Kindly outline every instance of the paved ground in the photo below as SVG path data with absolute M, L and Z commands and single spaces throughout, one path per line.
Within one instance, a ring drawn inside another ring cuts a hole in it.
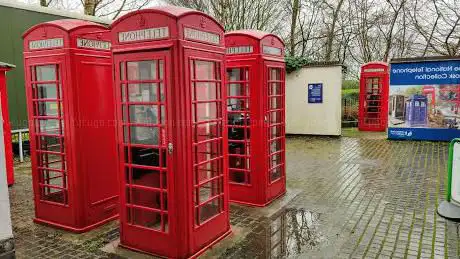
M 460 258 L 460 225 L 439 217 L 435 211 L 437 205 L 444 197 L 444 189 L 448 144 L 437 142 L 419 142 L 387 141 L 383 134 L 363 134 L 347 131 L 342 138 L 314 137 L 289 137 L 287 143 L 287 171 L 289 194 L 269 209 L 257 209 L 231 205 L 231 221 L 233 234 L 204 255 L 205 258 L 278 258 L 282 257 L 309 258 Z M 112 223 L 83 235 L 76 235 L 33 224 L 33 204 L 31 200 L 30 170 L 25 163 L 17 167 L 17 184 L 10 189 L 17 256 L 19 258 L 129 258 L 146 256 L 117 249 L 117 255 L 105 252 L 118 237 L 117 222 Z

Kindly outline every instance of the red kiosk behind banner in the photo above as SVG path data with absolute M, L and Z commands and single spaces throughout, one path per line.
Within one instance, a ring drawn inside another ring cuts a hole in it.
M 24 54 L 27 98 L 31 146 L 32 170 L 35 204 L 35 222 L 46 224 L 76 232 L 84 232 L 118 217 L 118 184 L 115 115 L 112 83 L 112 57 L 110 49 L 110 35 L 105 27 L 94 23 L 70 19 L 42 23 L 31 28 L 24 34 Z
M 361 68 L 360 82 L 359 103 L 358 125 L 359 131 L 385 131 L 387 127 L 388 117 L 389 83 L 389 75 L 388 64 L 381 62 L 371 62 L 363 65 Z
M 14 173 L 12 143 L 11 127 L 9 118 L 8 101 L 7 87 L 6 72 L 14 68 L 16 66 L 6 63 L 0 62 L 0 103 L 2 116 L 3 120 L 2 125 L 3 123 L 3 134 L 5 149 L 5 158 L 6 166 L 7 182 L 8 186 L 14 185 Z
M 184 258 L 198 255 L 225 236 L 230 233 L 227 182 L 227 137 L 225 103 L 226 93 L 224 83 L 224 28 L 210 16 L 191 9 L 169 6 L 141 10 L 129 13 L 115 21 L 112 26 L 117 116 L 121 123 L 118 129 L 119 163 L 119 173 L 122 179 L 120 217 L 121 246 L 169 258 Z
M 227 83 L 228 101 L 229 163 L 230 201 L 255 206 L 265 206 L 286 192 L 285 159 L 285 78 L 284 45 L 282 41 L 278 36 L 259 31 L 245 30 L 226 33 L 225 37 L 227 52 Z

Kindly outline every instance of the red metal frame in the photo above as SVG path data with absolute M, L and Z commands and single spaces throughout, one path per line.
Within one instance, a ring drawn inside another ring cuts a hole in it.
M 6 66 L 0 66 L 0 99 L 1 109 L 3 121 L 3 134 L 5 149 L 5 158 L 6 166 L 7 182 L 8 186 L 14 185 L 14 168 L 13 157 L 12 144 L 11 125 L 9 117 L 7 87 L 6 72 L 13 68 Z
M 118 217 L 118 183 L 117 164 L 112 162 L 117 155 L 114 103 L 112 84 L 112 57 L 110 49 L 110 36 L 106 28 L 94 23 L 76 20 L 58 20 L 37 25 L 29 29 L 24 35 L 24 61 L 31 147 L 32 169 L 35 209 L 35 222 L 49 225 L 78 233 L 87 231 Z M 81 40 L 96 43 L 104 43 L 102 50 L 100 45 L 80 45 Z
M 363 65 L 361 68 L 360 84 L 359 105 L 358 127 L 360 131 L 386 131 L 388 120 L 388 111 L 389 107 L 388 103 L 389 95 L 389 75 L 388 64 L 381 62 L 371 62 Z
M 275 35 L 253 30 L 245 30 L 226 33 L 225 37 L 227 50 L 227 74 L 229 121 L 229 157 L 230 201 L 253 206 L 265 206 L 286 193 L 285 160 L 285 77 L 284 44 L 280 38 Z
M 120 245 L 133 250 L 171 258 L 195 257 L 230 233 L 228 200 L 227 145 L 226 113 L 225 108 L 224 65 L 223 28 L 211 16 L 189 9 L 170 6 L 142 10 L 129 13 L 115 21 L 112 25 L 117 116 L 121 122 L 118 128 L 119 170 L 121 181 Z M 136 148 L 143 148 L 148 159 L 142 159 Z M 148 105 L 142 109 L 134 105 Z M 145 171 L 132 170 L 133 166 Z M 139 190 L 133 195 L 133 189 Z

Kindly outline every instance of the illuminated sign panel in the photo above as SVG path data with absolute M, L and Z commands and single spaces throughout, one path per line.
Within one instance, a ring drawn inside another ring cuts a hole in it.
M 147 40 L 151 40 L 168 38 L 169 36 L 169 28 L 167 27 L 161 27 L 159 28 L 152 28 L 133 31 L 121 32 L 118 33 L 119 42 L 123 43 L 126 42 L 130 42 Z
M 367 68 L 369 69 L 364 69 L 364 72 L 383 72 L 386 70 L 383 68 Z
M 106 41 L 102 41 L 89 39 L 77 38 L 77 47 L 80 48 L 86 48 L 102 50 L 110 50 L 111 46 L 111 43 Z
M 237 54 L 252 53 L 253 51 L 253 46 L 237 46 L 235 47 L 230 47 L 226 49 L 226 53 L 229 54 Z
M 213 44 L 219 44 L 220 42 L 220 35 L 214 33 L 202 31 L 190 28 L 184 28 L 184 37 L 185 39 L 196 40 Z
M 51 38 L 53 39 L 49 39 L 32 41 L 29 42 L 29 49 L 33 50 L 42 49 L 59 48 L 63 47 L 64 43 L 64 42 L 63 38 Z
M 281 55 L 282 53 L 282 49 L 274 47 L 268 46 L 263 46 L 263 52 L 264 54 L 275 55 Z

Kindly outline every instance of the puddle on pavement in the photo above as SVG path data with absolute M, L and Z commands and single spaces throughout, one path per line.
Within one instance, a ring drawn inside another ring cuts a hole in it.
M 256 225 L 251 227 L 252 231 L 246 235 L 246 237 L 239 242 L 228 248 L 221 254 L 220 258 L 279 258 L 294 257 L 310 250 L 314 249 L 324 242 L 325 238 L 319 230 L 320 214 L 299 208 L 285 208 L 270 218 L 262 217 Z

